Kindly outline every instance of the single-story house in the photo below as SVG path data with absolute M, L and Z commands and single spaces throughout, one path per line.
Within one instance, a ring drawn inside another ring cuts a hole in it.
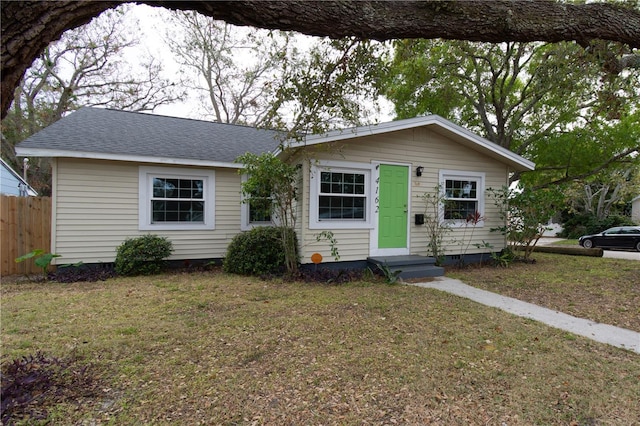
M 361 264 L 371 257 L 392 256 L 427 256 L 428 237 L 419 215 L 425 213 L 423 194 L 443 188 L 451 201 L 440 214 L 447 219 L 464 218 L 470 212 L 479 212 L 483 219 L 471 230 L 464 220 L 450 220 L 453 228 L 445 252 L 453 258 L 462 254 L 478 255 L 501 250 L 506 244 L 503 236 L 489 230 L 501 225 L 497 209 L 488 197 L 487 189 L 507 186 L 511 172 L 534 170 L 532 162 L 436 115 L 346 129 L 284 142 L 280 132 L 235 125 L 97 108 L 82 108 L 20 143 L 16 152 L 22 156 L 53 157 L 52 208 L 52 252 L 61 255 L 57 263 L 110 263 L 114 261 L 116 248 L 127 238 L 152 233 L 168 237 L 174 245 L 172 260 L 222 259 L 230 240 L 240 232 L 265 223 L 253 222 L 248 203 L 242 203 L 240 165 L 234 161 L 240 154 L 273 152 L 292 164 L 299 165 L 300 175 L 296 230 L 303 264 L 311 264 L 313 253 L 320 253 L 326 263 L 333 260 L 328 243 L 315 237 L 325 229 L 333 232 L 343 265 Z
M 0 158 L 0 194 L 14 196 L 37 196 L 38 194 L 27 182 L 22 176 L 21 176 L 3 160 Z

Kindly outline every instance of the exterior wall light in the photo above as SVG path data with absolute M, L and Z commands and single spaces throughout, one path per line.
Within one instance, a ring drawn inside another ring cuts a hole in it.
M 421 175 L 422 177 L 422 174 L 424 167 L 422 166 L 418 166 L 416 169 L 416 176 L 420 177 Z

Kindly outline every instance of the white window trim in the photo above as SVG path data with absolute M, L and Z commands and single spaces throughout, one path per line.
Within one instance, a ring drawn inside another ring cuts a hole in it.
M 445 184 L 447 179 L 460 180 L 476 180 L 478 183 L 477 187 L 478 211 L 480 215 L 484 218 L 485 212 L 485 172 L 478 172 L 454 170 L 439 170 L 439 184 L 444 192 Z M 453 228 L 458 228 L 468 226 L 465 219 L 452 219 L 445 221 Z M 445 222 L 444 216 L 444 210 L 443 206 L 440 206 L 439 213 L 441 222 Z M 475 227 L 480 228 L 484 226 L 484 219 L 476 223 Z M 446 193 L 444 196 L 446 200 Z
M 249 203 L 244 201 L 251 197 L 249 197 L 241 191 L 241 231 L 247 231 L 257 227 L 274 226 L 276 221 L 274 216 L 274 212 L 272 212 L 272 220 L 269 222 L 250 222 L 250 207 Z M 241 182 L 243 183 L 247 181 L 248 177 L 245 173 L 241 177 Z
M 139 230 L 150 231 L 156 230 L 160 231 L 169 230 L 211 230 L 215 229 L 215 172 L 212 170 L 166 167 L 157 167 L 139 166 Z M 155 224 L 151 223 L 151 205 L 150 200 L 152 192 L 153 181 L 153 177 L 203 179 L 205 208 L 204 213 L 204 223 L 169 223 Z
M 310 190 L 309 213 L 309 229 L 373 229 L 373 206 L 372 202 L 373 198 L 372 186 L 373 164 L 352 162 L 336 161 L 318 161 L 312 165 L 310 172 Z M 320 173 L 323 171 L 330 171 L 350 173 L 363 173 L 365 176 L 365 194 L 366 200 L 365 207 L 366 211 L 365 216 L 365 220 L 343 220 L 337 219 L 320 221 L 318 215 L 318 204 L 320 192 Z

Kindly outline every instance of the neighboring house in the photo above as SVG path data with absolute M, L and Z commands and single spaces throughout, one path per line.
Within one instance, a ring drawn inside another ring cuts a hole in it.
M 447 254 L 499 252 L 505 245 L 504 237 L 490 229 L 501 225 L 497 209 L 487 195 L 487 189 L 507 186 L 511 172 L 533 170 L 533 163 L 438 116 L 429 116 L 355 128 L 307 137 L 303 140 L 285 143 L 290 149 L 280 150 L 279 132 L 234 125 L 94 108 L 82 108 L 18 144 L 18 155 L 53 157 L 52 252 L 62 255 L 62 262 L 109 263 L 114 261 L 116 248 L 125 238 L 151 233 L 167 236 L 174 245 L 173 260 L 221 259 L 234 235 L 264 222 L 252 223 L 248 203 L 241 202 L 239 166 L 234 159 L 246 152 L 262 153 L 273 151 L 292 164 L 300 165 L 297 232 L 303 264 L 311 263 L 311 254 L 321 253 L 327 263 L 332 261 L 329 244 L 315 239 L 324 230 L 332 230 L 338 243 L 340 261 L 361 264 L 370 256 L 426 255 L 428 239 L 424 226 L 415 225 L 416 215 L 426 212 L 421 194 L 434 191 L 439 184 L 452 199 L 442 214 L 445 218 L 465 217 L 467 213 L 477 211 L 485 218 L 473 229 L 465 226 L 465 220 L 455 221 L 451 236 L 459 242 L 449 242 Z M 493 248 L 477 248 L 485 242 Z
M 38 196 L 37 192 L 15 171 L 7 164 L 4 160 L 0 159 L 0 194 L 4 195 L 21 196 Z
M 638 224 L 640 224 L 640 195 L 634 198 L 633 198 L 631 202 L 632 206 L 631 211 L 631 216 L 632 220 L 636 222 Z

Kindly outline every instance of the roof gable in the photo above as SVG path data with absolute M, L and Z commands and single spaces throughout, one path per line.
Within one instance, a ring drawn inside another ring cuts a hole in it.
M 223 166 L 234 167 L 234 159 L 247 152 L 260 153 L 274 150 L 280 143 L 281 134 L 277 131 L 257 129 L 252 127 L 205 121 L 107 109 L 85 107 L 74 112 L 28 138 L 17 146 L 18 155 L 90 158 L 163 163 Z
M 299 141 L 292 142 L 287 146 L 295 148 L 318 144 L 342 141 L 363 137 L 377 135 L 421 127 L 427 127 L 440 134 L 471 149 L 475 150 L 507 164 L 517 171 L 532 170 L 536 167 L 534 163 L 480 136 L 437 115 L 426 116 L 413 118 L 334 131 L 319 135 L 310 135 Z

